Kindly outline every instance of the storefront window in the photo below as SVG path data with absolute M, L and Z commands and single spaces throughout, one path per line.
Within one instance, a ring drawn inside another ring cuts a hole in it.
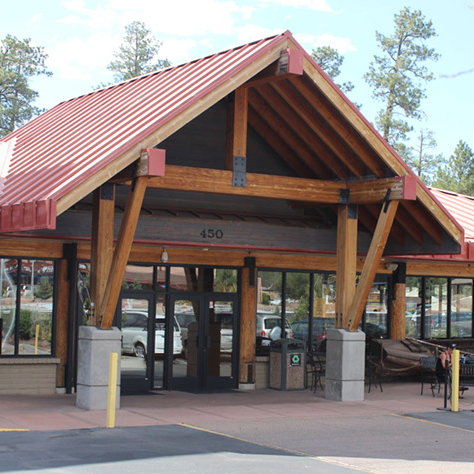
M 472 279 L 455 278 L 451 280 L 451 337 L 472 337 Z
M 132 265 L 128 264 L 126 268 L 122 285 L 122 289 L 135 290 L 153 290 L 153 266 L 146 266 Z
M 52 355 L 53 322 L 54 268 L 54 262 L 45 260 L 24 260 L 0 259 L 0 267 L 2 295 L 0 305 L 2 340 L 1 351 L 2 355 Z
M 425 279 L 425 309 L 424 332 L 424 338 L 443 338 L 447 337 L 447 278 L 441 278 L 431 277 Z
M 258 296 L 257 313 L 281 315 L 282 278 L 282 273 L 280 272 L 258 271 Z
M 365 314 L 365 322 L 363 325 L 363 329 L 367 337 L 372 338 L 385 338 L 388 336 L 387 325 L 388 320 L 387 307 L 387 282 L 375 282 L 372 287 L 367 302 Z
M 422 307 L 421 293 L 422 277 L 408 277 L 406 281 L 406 337 L 421 338 L 421 305 Z

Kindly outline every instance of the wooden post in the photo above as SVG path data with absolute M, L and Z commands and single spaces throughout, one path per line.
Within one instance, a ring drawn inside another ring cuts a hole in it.
M 247 131 L 248 109 L 248 88 L 241 87 L 235 90 L 234 111 L 233 138 L 233 156 L 237 156 L 246 157 L 247 151 Z
M 100 329 L 111 329 L 116 307 L 118 300 L 125 271 L 133 241 L 134 235 L 138 221 L 143 200 L 147 185 L 148 177 L 138 177 L 131 188 L 129 194 L 124 214 L 122 218 L 121 226 L 110 269 L 106 287 L 100 308 L 99 315 Z
M 114 219 L 115 195 L 115 186 L 112 184 L 106 184 L 95 190 L 93 196 L 92 228 L 91 249 L 91 268 L 90 291 L 92 301 L 96 309 L 93 321 L 97 325 L 98 310 L 101 306 L 104 295 L 113 255 Z
M 391 304 L 391 339 L 404 340 L 406 337 L 406 263 L 399 262 L 397 270 L 393 274 L 393 298 Z
M 251 267 L 243 267 L 242 272 L 241 316 L 240 327 L 240 350 L 239 373 L 239 382 L 245 384 L 250 384 L 255 383 L 255 353 L 256 331 L 257 293 L 257 269 L 253 266 Z
M 58 286 L 57 293 L 59 297 L 57 298 L 56 319 L 56 355 L 60 360 L 56 375 L 56 387 L 65 387 L 65 368 L 67 363 L 68 319 L 69 297 L 69 283 L 67 278 L 68 268 L 68 263 L 66 259 L 61 259 L 58 263 Z
M 342 328 L 346 326 L 346 320 L 349 307 L 352 302 L 355 291 L 356 274 L 357 252 L 357 206 L 344 204 L 338 206 L 337 237 L 337 259 L 336 282 L 336 315 L 335 328 Z

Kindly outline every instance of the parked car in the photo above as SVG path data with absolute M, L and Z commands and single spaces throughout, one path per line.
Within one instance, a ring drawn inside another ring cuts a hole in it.
M 335 327 L 335 322 L 334 318 L 314 318 L 312 324 L 312 336 L 313 342 L 318 340 L 325 339 L 327 335 L 327 330 Z M 310 321 L 306 320 L 295 321 L 291 326 L 294 332 L 294 337 L 301 340 L 308 341 L 309 327 L 309 322 Z
M 122 318 L 122 353 L 127 354 L 132 354 L 138 357 L 145 357 L 147 352 L 147 341 L 148 313 L 145 311 L 128 311 L 123 313 Z M 165 342 L 165 315 L 157 315 L 155 322 L 155 354 L 164 354 Z M 173 354 L 181 354 L 183 349 L 181 329 L 175 317 L 173 335 Z
M 257 312 L 257 323 L 256 327 L 257 335 L 264 338 L 273 340 L 280 339 L 281 335 L 281 317 L 270 313 L 265 313 Z M 294 336 L 293 331 L 289 323 L 286 320 L 286 338 L 293 338 Z

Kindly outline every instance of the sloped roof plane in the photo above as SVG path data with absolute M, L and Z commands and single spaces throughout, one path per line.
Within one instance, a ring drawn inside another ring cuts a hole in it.
M 143 148 L 152 148 L 223 98 L 245 83 L 257 85 L 249 92 L 249 123 L 264 136 L 271 136 L 288 157 L 299 154 L 305 162 L 297 163 L 300 176 L 336 180 L 374 178 L 415 175 L 293 38 L 289 31 L 281 34 L 181 65 L 146 75 L 61 103 L 6 137 L 0 142 L 5 149 L 8 144 L 11 158 L 0 195 L 0 232 L 54 228 L 56 217 L 99 186 L 137 160 Z M 462 229 L 427 188 L 416 178 L 417 205 L 407 203 L 400 211 L 409 220 L 411 210 L 420 215 L 420 204 L 426 216 L 423 227 L 433 229 L 434 240 L 441 242 L 440 227 L 459 245 L 463 242 Z M 304 75 L 288 81 L 262 85 L 257 82 L 280 57 L 282 52 L 291 48 L 302 51 Z M 279 129 L 298 136 L 299 142 L 286 143 L 274 131 Z M 377 211 L 369 206 L 360 217 L 369 228 Z M 276 116 L 280 106 L 298 122 L 297 126 Z M 296 115 L 288 104 L 302 96 Z M 265 114 L 268 103 L 278 101 L 275 107 Z M 264 121 L 274 122 L 272 130 Z M 413 238 L 422 238 L 410 229 Z M 324 110 L 324 117 L 320 117 L 319 106 Z M 313 160 L 318 153 L 320 160 Z

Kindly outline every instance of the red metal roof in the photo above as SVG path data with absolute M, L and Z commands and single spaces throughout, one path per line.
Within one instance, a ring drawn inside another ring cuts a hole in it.
M 61 103 L 7 136 L 0 143 L 0 170 L 5 169 L 0 187 L 0 232 L 6 232 L 50 228 L 55 227 L 57 201 L 108 164 L 210 92 L 266 52 L 292 35 L 288 32 L 239 47 L 185 64 L 149 74 Z

